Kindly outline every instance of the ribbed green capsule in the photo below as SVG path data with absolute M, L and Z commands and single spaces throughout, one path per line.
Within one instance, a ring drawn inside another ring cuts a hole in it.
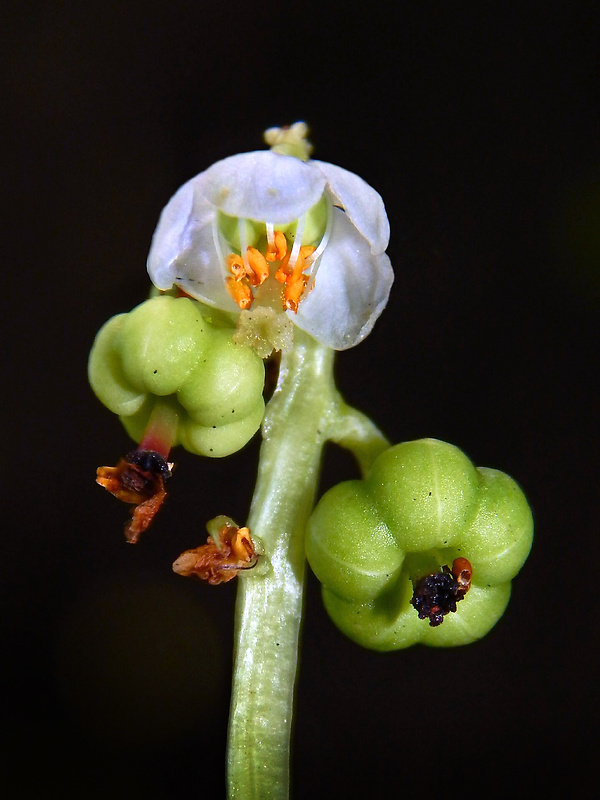
M 101 402 L 120 417 L 127 431 L 138 443 L 141 439 L 157 399 L 172 405 L 180 417 L 175 444 L 181 443 L 190 452 L 206 456 L 219 457 L 229 455 L 244 446 L 259 428 L 264 412 L 264 367 L 262 359 L 248 347 L 234 344 L 231 329 L 216 327 L 203 318 L 200 303 L 188 298 L 177 298 L 165 295 L 148 300 L 128 313 L 114 316 L 99 331 L 90 354 L 88 370 L 90 384 Z
M 329 490 L 319 502 L 308 524 L 306 557 L 323 586 L 323 600 L 334 623 L 355 642 L 375 650 L 400 649 L 419 642 L 434 646 L 464 645 L 485 635 L 502 615 L 509 600 L 511 579 L 517 574 L 532 547 L 533 517 L 521 489 L 508 475 L 492 469 L 476 468 L 458 448 L 437 440 L 425 439 L 392 446 L 378 457 L 366 479 L 341 483 Z M 446 615 L 442 624 L 432 627 L 419 616 L 411 604 L 414 582 L 461 557 L 468 559 L 472 567 L 471 587 L 454 612 Z

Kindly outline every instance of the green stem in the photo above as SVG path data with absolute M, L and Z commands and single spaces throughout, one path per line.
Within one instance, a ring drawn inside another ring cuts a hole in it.
M 259 567 L 240 576 L 236 611 L 235 658 L 228 746 L 228 777 L 229 797 L 244 800 L 287 799 L 289 790 L 289 749 L 305 574 L 304 529 L 313 507 L 323 446 L 339 413 L 341 402 L 333 381 L 333 352 L 296 328 L 293 348 L 282 355 L 278 385 L 265 414 L 258 478 L 248 523 L 252 534 L 257 536 L 266 551 Z
M 342 402 L 339 410 L 338 417 L 335 422 L 330 433 L 330 440 L 352 452 L 358 463 L 364 478 L 367 474 L 373 462 L 382 452 L 390 447 L 390 443 L 373 422 L 363 413 Z
M 298 329 L 294 330 L 294 347 L 282 354 L 277 388 L 266 410 L 258 474 L 248 525 L 265 550 L 258 567 L 240 576 L 236 611 L 235 656 L 228 745 L 228 791 L 231 800 L 286 800 L 289 795 L 289 751 L 305 573 L 304 531 L 314 503 L 323 446 L 329 439 L 353 452 L 363 472 L 367 473 L 374 459 L 390 444 L 368 417 L 344 403 L 335 387 L 333 376 L 333 352 Z

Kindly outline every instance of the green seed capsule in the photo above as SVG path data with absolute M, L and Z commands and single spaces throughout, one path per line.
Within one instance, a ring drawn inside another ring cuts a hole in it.
M 309 521 L 306 546 L 309 563 L 323 585 L 323 600 L 333 621 L 346 635 L 366 647 L 379 650 L 400 649 L 418 642 L 439 647 L 465 644 L 483 636 L 502 615 L 510 595 L 510 582 L 524 563 L 531 546 L 533 527 L 532 516 L 524 496 L 514 480 L 498 471 L 475 467 L 458 448 L 431 438 L 392 446 L 376 460 L 366 480 L 345 482 L 334 487 L 322 497 Z M 465 591 L 453 585 L 448 607 L 436 605 L 436 587 L 445 583 L 434 576 L 447 574 L 451 591 L 454 578 L 448 565 L 467 563 L 473 575 Z M 432 575 L 432 612 L 429 626 L 417 613 L 411 602 L 419 579 Z
M 264 364 L 250 348 L 232 343 L 233 329 L 212 326 L 202 315 L 199 303 L 188 298 L 161 296 L 144 302 L 128 314 L 121 314 L 108 321 L 97 335 L 89 360 L 89 381 L 96 395 L 110 410 L 119 415 L 128 433 L 139 443 L 143 435 L 158 397 L 171 404 L 179 417 L 179 425 L 175 441 L 194 453 L 216 457 L 230 454 L 244 446 L 260 426 L 264 410 Z

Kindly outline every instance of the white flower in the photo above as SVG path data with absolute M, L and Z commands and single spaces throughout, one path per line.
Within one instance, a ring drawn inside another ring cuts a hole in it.
M 386 304 L 394 275 L 385 251 L 389 238 L 389 225 L 381 196 L 358 176 L 332 164 L 285 155 L 276 147 L 270 151 L 249 152 L 221 160 L 182 186 L 164 208 L 152 241 L 147 267 L 153 283 L 162 291 L 177 285 L 192 297 L 225 311 L 271 307 L 291 318 L 293 322 L 320 342 L 338 350 L 355 346 L 369 333 Z

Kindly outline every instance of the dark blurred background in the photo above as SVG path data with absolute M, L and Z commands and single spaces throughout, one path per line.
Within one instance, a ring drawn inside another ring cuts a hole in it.
M 205 521 L 222 512 L 244 521 L 250 501 L 259 441 L 220 463 L 179 453 L 169 502 L 139 546 L 127 546 L 121 533 L 127 510 L 94 484 L 95 466 L 113 463 L 130 445 L 118 421 L 96 401 L 86 383 L 86 358 L 96 331 L 106 319 L 139 303 L 148 292 L 145 259 L 159 212 L 179 185 L 221 157 L 261 147 L 263 129 L 304 119 L 311 125 L 316 157 L 356 171 L 382 193 L 389 213 L 396 280 L 388 308 L 367 341 L 338 358 L 339 384 L 348 401 L 372 415 L 394 442 L 430 435 L 457 444 L 478 464 L 506 470 L 524 486 L 536 518 L 535 549 L 515 584 L 508 612 L 487 639 L 456 651 L 413 650 L 383 655 L 360 650 L 336 631 L 323 610 L 316 580 L 309 578 L 297 704 L 293 764 L 295 797 L 393 797 L 467 792 L 492 797 L 522 789 L 573 790 L 595 766 L 587 756 L 597 737 L 598 591 L 598 316 L 600 308 L 600 177 L 599 28 L 596 4 L 523 4 L 247 2 L 70 2 L 14 3 L 3 19 L 3 162 L 4 354 L 4 509 L 0 558 L 2 729 L 0 795 L 9 798 L 222 798 L 235 585 L 212 587 L 189 583 L 170 572 L 174 557 L 203 541 Z M 356 473 L 349 456 L 331 449 L 324 462 L 323 489 Z

